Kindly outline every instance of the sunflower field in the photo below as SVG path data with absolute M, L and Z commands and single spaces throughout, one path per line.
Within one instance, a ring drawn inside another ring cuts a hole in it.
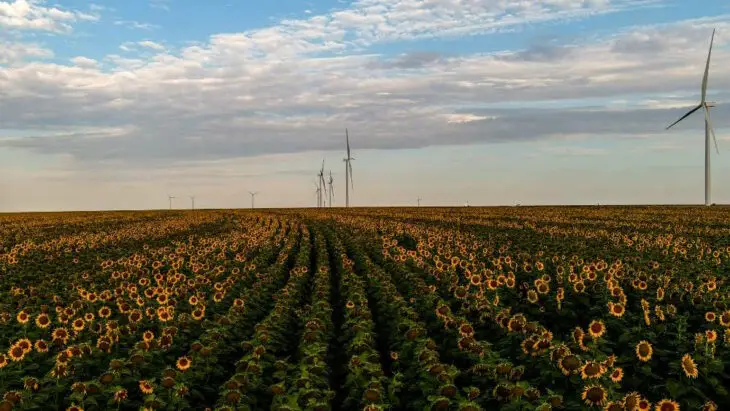
M 592 410 L 625 411 L 730 410 L 730 209 L 721 207 L 571 207 L 282 209 L 19 214 L 0 214 L 0 410 Z

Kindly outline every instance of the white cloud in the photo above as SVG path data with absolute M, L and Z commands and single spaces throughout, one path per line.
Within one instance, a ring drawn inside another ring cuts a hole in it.
M 39 58 L 50 58 L 54 56 L 53 51 L 42 47 L 36 44 L 12 42 L 4 41 L 0 39 L 0 64 L 12 65 L 19 63 L 25 59 L 30 57 Z
M 161 50 L 165 50 L 165 46 L 159 43 L 147 40 L 143 41 L 141 41 L 136 44 L 138 44 L 143 47 L 144 47 L 160 51 Z
M 141 22 L 133 20 L 117 20 L 112 24 L 125 27 L 131 29 L 136 29 L 140 30 L 151 31 L 160 28 L 159 26 L 154 24 Z
M 34 30 L 57 32 L 67 32 L 71 30 L 71 23 L 79 21 L 97 21 L 99 16 L 78 11 L 71 11 L 65 10 L 55 7 L 45 7 L 42 0 L 15 0 L 11 2 L 4 1 L 0 2 L 0 27 L 7 29 Z
M 492 120 L 497 118 L 493 116 L 481 116 L 472 114 L 468 114 L 464 113 L 465 114 L 450 114 L 446 115 L 447 123 L 454 124 L 461 124 L 488 119 Z
M 152 8 L 166 11 L 170 11 L 170 0 L 150 0 L 149 5 Z
M 413 53 L 391 59 L 373 54 L 356 54 L 363 44 L 429 35 L 454 36 L 451 20 L 473 21 L 472 32 L 520 26 L 524 22 L 554 20 L 647 4 L 633 1 L 601 2 L 564 1 L 508 3 L 435 0 L 428 2 L 362 0 L 351 9 L 248 32 L 212 35 L 208 42 L 191 45 L 176 53 L 161 50 L 159 42 L 124 43 L 122 49 L 132 53 L 144 47 L 155 53 L 152 57 L 107 55 L 99 65 L 78 57 L 72 66 L 37 63 L 0 69 L 0 87 L 7 95 L 0 99 L 0 122 L 13 129 L 86 125 L 122 130 L 100 139 L 73 129 L 53 139 L 24 138 L 1 143 L 6 146 L 27 148 L 43 153 L 68 153 L 79 161 L 93 163 L 97 158 L 126 162 L 131 167 L 143 167 L 153 161 L 163 164 L 196 159 L 207 160 L 335 148 L 341 146 L 341 130 L 349 126 L 358 148 L 404 148 L 443 144 L 458 144 L 596 134 L 656 136 L 679 113 L 678 102 L 691 101 L 700 78 L 708 25 L 730 27 L 728 16 L 633 29 L 620 34 L 561 47 L 538 47 L 526 50 L 456 56 Z M 730 54 L 723 48 L 728 39 L 719 34 L 712 69 L 730 65 Z M 593 108 L 560 109 L 561 99 L 579 100 L 590 98 L 600 101 Z M 730 79 L 712 73 L 713 98 L 730 92 Z M 607 109 L 607 102 L 625 100 L 640 110 L 627 112 L 620 106 Z M 515 109 L 523 102 L 546 102 L 547 109 Z M 676 94 L 666 103 L 657 95 Z M 728 117 L 717 114 L 717 128 Z M 406 18 L 409 13 L 418 17 L 411 21 Z M 322 51 L 336 52 L 324 58 Z
M 78 56 L 71 59 L 71 61 L 77 66 L 83 68 L 96 68 L 98 67 L 98 63 L 96 60 L 81 56 Z

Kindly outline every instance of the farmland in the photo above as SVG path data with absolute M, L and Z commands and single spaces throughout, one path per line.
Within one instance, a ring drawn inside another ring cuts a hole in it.
M 730 284 L 730 209 L 721 207 L 512 207 L 508 208 L 394 208 L 168 211 L 0 215 L 0 409 L 125 409 L 378 410 L 560 410 L 730 410 Z

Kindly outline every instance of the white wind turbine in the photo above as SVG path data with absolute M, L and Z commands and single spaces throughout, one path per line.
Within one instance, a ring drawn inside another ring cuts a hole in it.
M 324 177 L 324 169 L 325 159 L 323 159 L 322 166 L 318 174 L 318 179 L 320 199 L 319 203 L 321 207 L 327 206 L 325 204 L 325 199 L 327 194 L 326 185 Z
M 169 206 L 170 209 L 172 209 L 172 200 L 176 197 L 168 194 Z
M 355 158 L 351 157 L 349 142 L 349 133 L 346 127 L 346 137 L 347 157 L 342 160 L 345 162 L 346 174 L 345 173 L 346 198 L 346 202 L 345 206 L 349 208 L 349 189 L 351 185 L 354 192 L 354 185 L 352 175 L 352 170 L 351 161 L 355 160 Z
M 315 193 L 317 201 L 317 208 L 321 207 L 321 189 L 316 181 L 313 182 L 315 189 Z
M 710 163 L 711 159 L 710 136 L 711 134 L 717 153 L 719 154 L 716 137 L 711 122 L 709 108 L 714 107 L 714 103 L 706 101 L 709 69 L 711 58 L 712 46 L 714 41 L 715 29 L 713 29 L 707 60 L 701 87 L 701 99 L 698 105 L 684 115 L 665 129 L 669 129 L 698 110 L 704 107 L 705 121 L 705 206 L 711 205 L 711 180 Z
M 259 193 L 257 192 L 250 192 L 249 190 L 249 193 L 251 197 L 251 207 L 253 210 L 254 206 L 255 196 Z
M 330 169 L 329 174 L 329 178 L 328 182 L 329 188 L 329 206 L 332 207 L 333 201 L 334 192 L 333 185 L 333 177 Z
M 195 210 L 195 197 L 196 196 L 193 195 L 189 196 L 191 200 L 191 209 L 194 210 Z

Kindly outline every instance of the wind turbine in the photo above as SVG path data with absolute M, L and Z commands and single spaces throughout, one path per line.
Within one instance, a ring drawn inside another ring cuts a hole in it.
M 698 105 L 684 115 L 666 128 L 667 130 L 686 118 L 698 110 L 704 107 L 705 121 L 705 206 L 711 205 L 711 181 L 710 162 L 711 158 L 710 139 L 711 134 L 718 155 L 719 151 L 714 131 L 712 127 L 709 108 L 714 107 L 714 103 L 706 101 L 709 69 L 711 58 L 712 47 L 716 30 L 713 29 L 707 60 L 701 87 L 701 99 Z
M 420 206 L 421 200 L 422 200 L 420 196 L 417 198 L 417 203 L 419 208 Z
M 351 157 L 349 141 L 349 135 L 347 127 L 346 129 L 346 137 L 347 157 L 342 160 L 345 162 L 346 175 L 345 173 L 346 198 L 346 202 L 345 206 L 349 208 L 349 189 L 351 185 L 354 192 L 354 185 L 352 175 L 352 170 L 351 161 L 355 160 L 355 158 Z
M 319 202 L 321 207 L 325 206 L 324 201 L 325 198 L 327 194 L 325 181 L 324 178 L 324 169 L 325 159 L 323 159 L 322 166 L 317 176 L 318 176 L 318 181 L 320 192 L 320 200 Z
M 313 182 L 313 183 L 315 187 L 315 193 L 317 200 L 317 207 L 319 208 L 321 205 L 321 189 L 316 181 Z
M 171 195 L 168 194 L 169 206 L 170 209 L 172 209 L 172 201 L 175 197 Z
M 191 196 L 189 196 L 191 200 L 191 209 L 194 210 L 195 210 L 195 196 L 193 195 Z
M 330 169 L 329 172 L 329 178 L 328 182 L 329 188 L 329 206 L 332 207 L 333 201 L 332 203 L 334 193 L 333 186 L 333 177 Z
M 251 207 L 253 210 L 254 206 L 254 203 L 255 195 L 259 193 L 257 192 L 253 192 L 249 191 L 249 193 L 251 196 Z

